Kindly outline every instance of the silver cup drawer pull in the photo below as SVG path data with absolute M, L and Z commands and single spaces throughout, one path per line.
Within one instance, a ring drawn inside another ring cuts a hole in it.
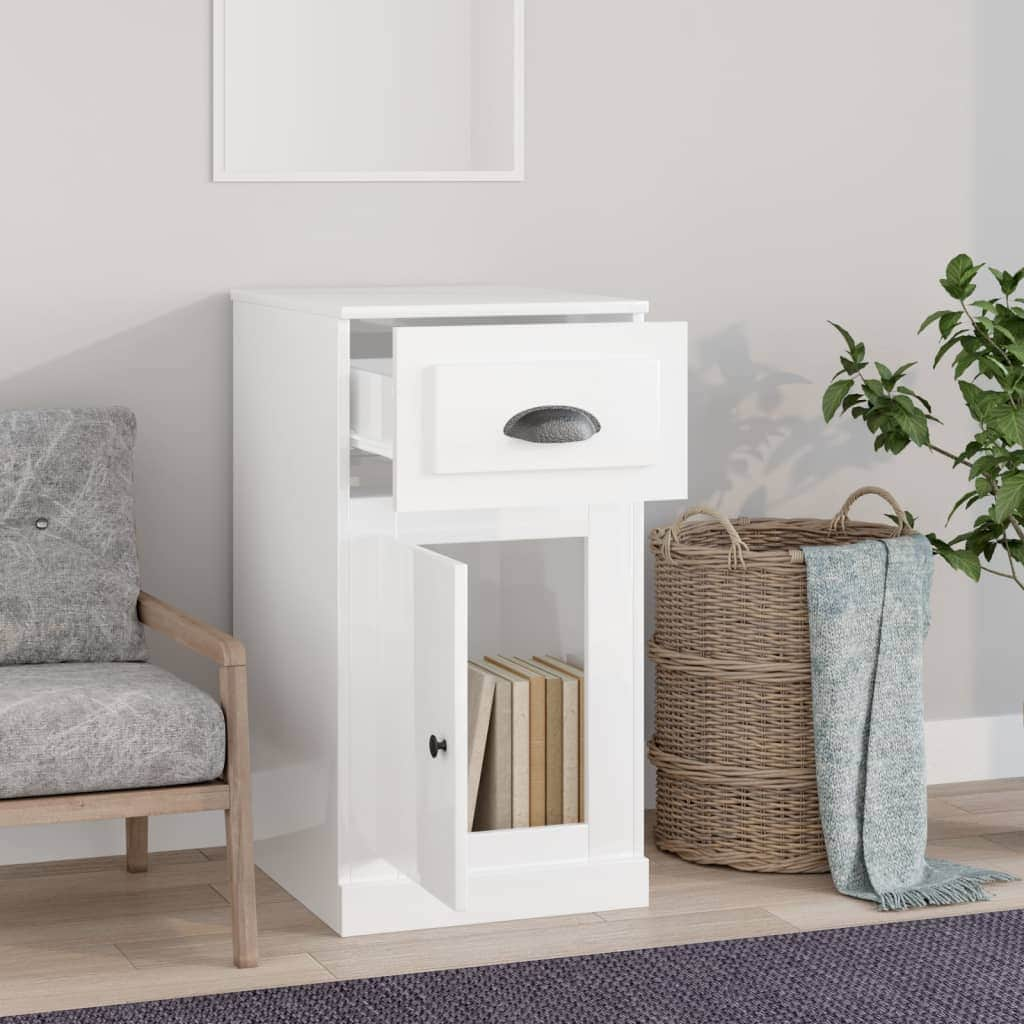
M 587 440 L 600 431 L 601 426 L 596 416 L 586 410 L 574 406 L 558 405 L 549 405 L 527 409 L 515 414 L 505 424 L 503 433 L 507 436 L 530 443 L 541 444 L 576 443 Z

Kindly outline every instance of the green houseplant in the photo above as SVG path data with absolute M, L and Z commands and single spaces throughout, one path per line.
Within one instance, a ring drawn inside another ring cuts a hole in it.
M 989 269 L 1001 294 L 991 299 L 975 299 L 976 277 L 985 264 L 975 264 L 967 254 L 952 258 L 940 283 L 954 303 L 925 317 L 918 334 L 932 328 L 939 334 L 933 369 L 947 357 L 976 431 L 960 451 L 950 451 L 932 442 L 931 424 L 938 423 L 930 403 L 904 382 L 913 362 L 891 369 L 883 363 L 868 360 L 865 347 L 838 323 L 832 323 L 846 344 L 839 370 L 823 394 L 822 406 L 826 423 L 839 413 L 861 420 L 875 438 L 875 449 L 897 454 L 912 444 L 926 449 L 963 471 L 969 486 L 950 511 L 946 526 L 959 508 L 979 510 L 970 529 L 947 539 L 928 533 L 934 551 L 955 568 L 978 580 L 983 572 L 1005 577 L 1024 589 L 1024 298 L 1016 297 L 1024 273 Z M 993 560 L 1005 568 L 993 568 Z

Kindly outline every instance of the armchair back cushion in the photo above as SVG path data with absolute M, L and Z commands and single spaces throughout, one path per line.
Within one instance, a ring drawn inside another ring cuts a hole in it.
M 0 665 L 58 662 L 141 661 L 147 659 L 143 631 L 137 615 L 139 573 L 135 538 L 133 488 L 133 454 L 136 430 L 135 414 L 125 408 L 0 411 Z

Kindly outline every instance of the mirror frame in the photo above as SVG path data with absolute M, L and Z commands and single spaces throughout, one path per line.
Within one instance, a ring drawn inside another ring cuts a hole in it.
M 525 146 L 525 0 L 511 0 L 513 7 L 513 77 L 513 167 L 507 170 L 424 171 L 347 171 L 341 172 L 292 170 L 257 172 L 228 171 L 225 161 L 225 134 L 226 122 L 224 106 L 225 0 L 212 0 L 212 178 L 214 182 L 322 182 L 499 181 L 512 182 L 525 180 L 524 150 Z

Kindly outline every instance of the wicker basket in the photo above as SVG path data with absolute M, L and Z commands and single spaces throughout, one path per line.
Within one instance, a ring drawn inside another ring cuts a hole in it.
M 687 860 L 763 872 L 825 872 L 828 868 L 819 818 L 812 727 L 808 617 L 802 545 L 844 544 L 867 538 L 884 538 L 910 532 L 903 509 L 887 491 L 867 486 L 852 493 L 834 519 L 740 519 L 731 523 L 715 510 L 699 507 L 684 512 L 672 526 L 652 530 L 651 543 L 656 562 L 656 630 L 649 647 L 657 669 L 655 733 L 648 752 L 657 770 L 656 845 Z M 883 497 L 896 512 L 897 526 L 847 521 L 851 504 L 868 492 Z M 711 516 L 716 522 L 687 522 L 695 515 Z

